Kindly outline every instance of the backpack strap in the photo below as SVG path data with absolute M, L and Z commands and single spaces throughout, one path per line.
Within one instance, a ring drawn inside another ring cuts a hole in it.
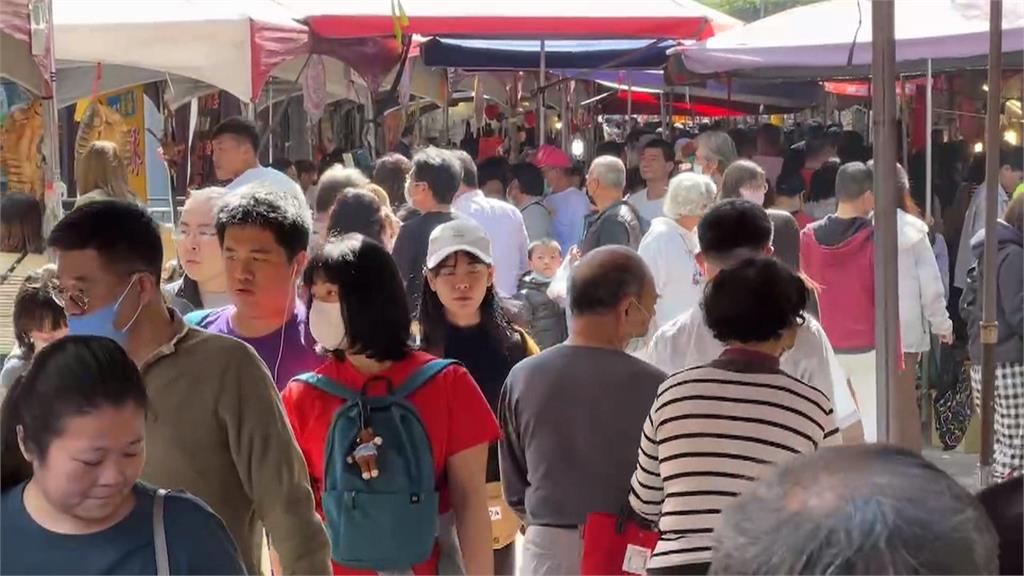
M 450 359 L 435 359 L 423 365 L 416 371 L 401 385 L 394 391 L 394 396 L 404 398 L 409 396 L 428 382 L 435 376 L 449 366 L 459 364 L 458 361 Z
M 312 372 L 297 375 L 292 379 L 303 382 L 330 394 L 341 398 L 347 401 L 356 401 L 359 397 L 359 393 L 344 386 L 323 375 Z
M 156 576 L 171 576 L 164 518 L 164 505 L 165 497 L 168 492 L 166 489 L 157 489 L 154 495 L 153 526 L 154 536 L 154 545 L 157 569 Z

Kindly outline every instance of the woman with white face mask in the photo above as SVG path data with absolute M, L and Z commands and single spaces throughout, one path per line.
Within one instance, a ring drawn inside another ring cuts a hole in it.
M 436 357 L 411 348 L 410 326 L 411 320 L 401 275 L 384 246 L 359 234 L 349 234 L 332 239 L 308 261 L 302 280 L 309 297 L 309 328 L 318 345 L 329 353 L 328 361 L 315 371 L 321 377 L 371 397 L 389 394 Z M 424 561 L 408 567 L 409 573 L 452 573 L 448 561 L 459 548 L 466 574 L 493 573 L 485 472 L 489 444 L 500 437 L 497 422 L 481 391 L 467 370 L 458 364 L 443 369 L 407 397 L 419 415 L 431 447 L 434 467 L 435 492 L 440 493 L 438 548 Z M 292 380 L 282 394 L 282 402 L 307 466 L 318 513 L 324 515 L 322 500 L 325 484 L 325 449 L 335 413 L 346 401 L 304 381 Z M 334 574 L 349 574 L 358 568 L 334 562 Z M 384 437 L 382 447 L 398 444 L 400 439 Z M 345 538 L 344 533 L 330 534 L 332 540 Z M 458 547 L 454 543 L 454 532 L 458 537 Z
M 763 207 L 772 204 L 773 200 L 767 198 L 769 188 L 764 170 L 757 164 L 749 160 L 738 160 L 730 165 L 723 175 L 718 201 L 730 198 L 742 198 Z M 774 252 L 773 256 L 795 271 L 799 270 L 799 230 L 795 218 L 785 211 L 769 209 L 768 214 L 773 226 L 773 234 L 772 245 Z

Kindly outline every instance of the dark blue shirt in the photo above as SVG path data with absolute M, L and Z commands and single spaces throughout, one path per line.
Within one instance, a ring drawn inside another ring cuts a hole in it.
M 3 493 L 0 499 L 0 551 L 0 574 L 119 574 L 156 575 L 153 517 L 154 488 L 138 482 L 133 489 L 136 500 L 135 508 L 124 518 L 113 526 L 91 534 L 71 535 L 52 532 L 36 523 L 26 511 L 23 497 L 25 482 Z M 200 500 L 184 492 L 171 492 L 166 495 L 164 505 L 164 521 L 171 574 L 246 574 L 236 546 L 220 518 Z

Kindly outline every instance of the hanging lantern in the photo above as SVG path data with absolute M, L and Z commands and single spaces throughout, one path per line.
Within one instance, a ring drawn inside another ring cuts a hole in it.
M 524 122 L 526 126 L 532 128 L 536 126 L 536 115 L 534 111 L 527 111 L 524 115 Z
M 484 115 L 488 121 L 493 121 L 497 120 L 500 114 L 500 106 L 495 103 L 488 103 L 484 108 Z

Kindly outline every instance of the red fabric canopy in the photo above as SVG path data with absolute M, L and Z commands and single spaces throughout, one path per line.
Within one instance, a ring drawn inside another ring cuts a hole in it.
M 401 5 L 409 23 L 400 27 L 404 34 L 482 38 L 526 38 L 533 39 L 588 38 L 599 39 L 628 38 L 701 39 L 742 24 L 737 20 L 692 0 L 631 0 L 628 4 L 582 0 L 520 0 L 500 3 L 459 0 L 401 0 Z M 304 20 L 315 34 L 330 38 L 346 38 L 393 35 L 400 18 L 393 14 L 391 0 L 365 0 L 358 2 L 337 2 L 326 5 L 315 0 L 281 0 Z

